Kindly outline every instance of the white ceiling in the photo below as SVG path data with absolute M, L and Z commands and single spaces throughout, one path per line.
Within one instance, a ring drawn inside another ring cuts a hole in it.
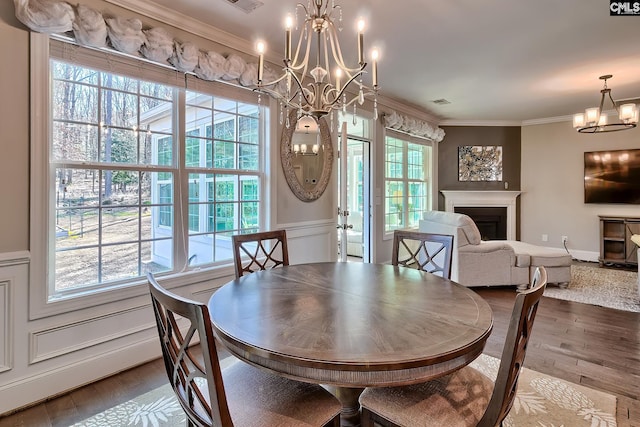
M 362 16 L 367 22 L 364 45 L 380 47 L 382 57 L 378 68 L 382 95 L 417 106 L 440 118 L 443 124 L 497 123 L 516 124 L 570 115 L 598 104 L 602 85 L 598 77 L 604 74 L 614 74 L 608 84 L 615 99 L 640 98 L 640 16 L 609 16 L 609 1 L 599 0 L 335 0 L 343 7 L 344 29 L 340 35 L 343 48 L 353 55 L 355 46 L 355 21 Z M 283 16 L 294 12 L 295 0 L 260 0 L 265 4 L 248 14 L 224 0 L 154 0 L 160 5 L 250 41 L 262 38 L 281 56 L 284 43 Z M 437 106 L 431 101 L 443 98 L 451 102 L 447 105 Z

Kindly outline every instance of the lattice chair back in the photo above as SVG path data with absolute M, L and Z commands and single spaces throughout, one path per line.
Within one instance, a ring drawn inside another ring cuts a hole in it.
M 500 426 L 513 405 L 519 375 L 521 371 L 539 302 L 546 286 L 547 278 L 545 267 L 539 267 L 540 271 L 534 275 L 532 288 L 517 294 L 508 329 L 498 373 L 494 383 L 481 372 L 472 367 L 468 366 L 428 382 L 400 387 L 381 387 L 367 388 L 360 396 L 362 415 L 361 426 L 366 427 L 381 426 L 392 427 L 414 425 L 437 427 L 452 425 L 486 427 Z
M 244 274 L 276 267 L 289 265 L 289 261 L 286 232 L 285 230 L 278 230 L 248 234 L 236 235 L 232 236 L 234 259 L 236 278 L 243 276 Z
M 392 264 L 419 269 L 449 279 L 451 275 L 453 244 L 453 236 L 449 235 L 426 233 L 413 231 L 395 230 L 392 252 Z
M 478 427 L 493 427 L 497 425 L 501 425 L 514 403 L 519 375 L 522 369 L 528 343 L 539 303 L 547 283 L 547 276 L 546 269 L 540 265 L 536 271 L 531 282 L 531 289 L 519 293 L 516 297 L 498 372 L 493 392 L 486 411 L 479 423 Z
M 225 394 L 220 366 L 208 311 L 206 305 L 180 297 L 166 290 L 158 284 L 152 274 L 148 273 L 149 288 L 167 374 L 171 385 L 179 402 L 186 414 L 188 426 L 233 426 Z M 200 360 L 190 347 L 199 343 L 202 355 Z M 179 318 L 183 318 L 189 323 L 187 332 L 183 334 L 186 324 L 181 328 Z

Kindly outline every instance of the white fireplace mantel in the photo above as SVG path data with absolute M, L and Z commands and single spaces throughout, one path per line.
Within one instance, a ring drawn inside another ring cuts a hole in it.
M 507 207 L 507 240 L 516 240 L 516 199 L 522 193 L 519 191 L 475 191 L 453 190 L 443 190 L 440 192 L 444 195 L 445 201 L 445 211 L 450 212 L 455 212 L 455 207 Z

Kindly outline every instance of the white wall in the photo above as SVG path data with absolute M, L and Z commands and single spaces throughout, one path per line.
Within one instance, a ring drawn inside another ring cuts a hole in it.
M 580 134 L 573 129 L 569 121 L 522 127 L 521 188 L 521 240 L 550 247 L 562 247 L 561 236 L 568 236 L 568 247 L 573 256 L 579 259 L 597 260 L 599 252 L 599 215 L 640 216 L 640 205 L 592 204 L 584 204 L 584 166 L 583 153 L 589 151 L 640 148 L 640 129 L 600 134 Z M 542 234 L 548 234 L 549 242 L 543 242 L 541 238 Z
M 28 223 L 29 217 L 29 144 L 29 61 L 28 34 L 14 16 L 13 2 L 3 0 L 0 4 L 0 53 L 5 60 L 0 61 L 0 92 L 3 96 L 0 105 L 0 253 L 28 249 L 29 233 Z

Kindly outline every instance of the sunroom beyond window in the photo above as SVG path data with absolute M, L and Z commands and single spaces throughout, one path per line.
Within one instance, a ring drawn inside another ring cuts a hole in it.
M 397 229 L 417 227 L 423 212 L 431 208 L 431 158 L 432 146 L 421 143 L 414 143 L 399 137 L 387 135 L 385 139 L 385 232 L 389 233 Z
M 258 106 L 158 83 L 144 81 L 52 59 L 51 64 L 52 89 L 51 98 L 52 126 L 50 155 L 51 177 L 56 182 L 50 184 L 50 228 L 56 232 L 50 252 L 54 257 L 50 296 L 124 283 L 143 276 L 148 272 L 177 272 L 189 266 L 204 266 L 231 260 L 230 234 L 258 231 L 260 223 L 262 172 L 260 168 L 260 110 Z M 177 117 L 184 117 L 185 123 L 175 123 Z M 184 135 L 178 135 L 177 129 L 184 129 Z

